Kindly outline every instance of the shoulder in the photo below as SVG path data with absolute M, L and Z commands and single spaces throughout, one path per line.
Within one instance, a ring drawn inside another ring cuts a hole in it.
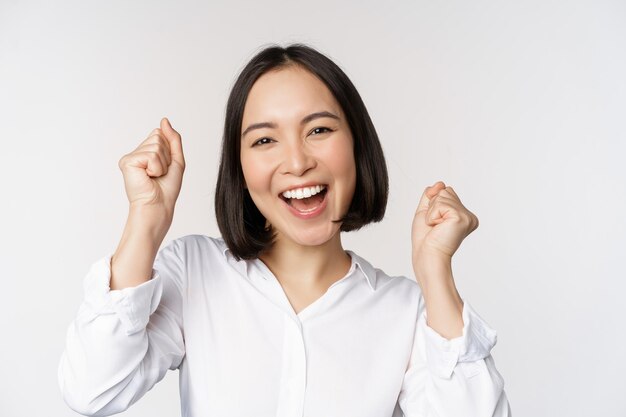
M 223 252 L 227 247 L 224 241 L 221 237 L 213 237 L 202 234 L 187 234 L 174 239 L 170 242 L 172 243 L 176 242 L 177 245 L 183 246 L 187 248 L 191 248 L 196 247 L 207 249 L 218 250 Z
M 355 261 L 369 281 L 371 286 L 380 296 L 401 299 L 406 302 L 414 302 L 418 300 L 421 294 L 421 289 L 415 279 L 409 278 L 403 275 L 389 275 L 383 270 L 374 266 L 367 260 L 351 251 L 349 251 L 352 255 Z
M 155 264 L 162 269 L 174 265 L 181 276 L 185 276 L 188 283 L 203 281 L 208 277 L 225 277 L 242 272 L 245 267 L 243 263 L 232 262 L 227 245 L 221 237 L 213 237 L 201 234 L 187 234 L 171 240 L 159 250 Z
M 411 302 L 412 303 L 417 302 L 421 294 L 421 289 L 417 281 L 406 276 L 402 275 L 389 275 L 379 268 L 374 268 L 376 272 L 376 278 L 378 291 L 389 294 L 394 297 L 399 298 L 407 302 Z
M 188 262 L 194 259 L 225 259 L 225 253 L 228 248 L 224 241 L 221 237 L 213 237 L 201 234 L 189 234 L 173 239 L 163 246 L 160 252 L 173 252 L 184 261 Z

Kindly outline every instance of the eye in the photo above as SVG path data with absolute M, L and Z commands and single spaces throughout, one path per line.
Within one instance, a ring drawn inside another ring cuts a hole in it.
M 332 132 L 333 130 L 329 128 L 325 127 L 316 127 L 318 128 L 314 128 L 310 133 L 316 135 L 328 132 Z
M 263 145 L 271 143 L 273 140 L 273 139 L 266 137 L 264 137 L 259 139 L 252 144 L 252 146 Z

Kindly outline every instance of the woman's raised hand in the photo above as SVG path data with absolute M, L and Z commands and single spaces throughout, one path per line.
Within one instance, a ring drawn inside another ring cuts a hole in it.
M 464 239 L 478 227 L 479 221 L 477 217 L 463 205 L 453 188 L 445 185 L 442 181 L 438 181 L 432 186 L 427 187 L 424 191 L 417 208 L 414 218 L 412 228 L 413 260 L 414 268 L 430 259 L 436 258 L 444 260 L 450 260 Z
M 118 164 L 123 174 L 126 193 L 131 207 L 147 207 L 160 213 L 171 222 L 176 201 L 180 192 L 185 164 L 180 134 L 173 129 L 167 118 L 163 118 L 160 123 L 160 128 L 154 129 L 144 141 L 133 151 L 120 159 Z
M 153 130 L 145 140 L 132 152 L 123 156 L 118 163 L 124 178 L 126 192 L 130 205 L 129 216 L 121 239 L 117 249 L 111 258 L 111 269 L 110 288 L 113 290 L 136 286 L 150 279 L 155 258 L 161 244 L 172 222 L 175 204 L 181 188 L 185 164 L 180 135 L 172 127 L 167 119 L 163 117 L 159 128 Z

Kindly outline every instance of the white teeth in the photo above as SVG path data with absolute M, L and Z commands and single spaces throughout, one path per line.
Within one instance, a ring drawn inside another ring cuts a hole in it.
M 319 193 L 327 187 L 323 185 L 316 185 L 316 186 L 300 188 L 286 191 L 282 193 L 283 197 L 290 199 L 292 198 L 301 199 L 310 197 Z

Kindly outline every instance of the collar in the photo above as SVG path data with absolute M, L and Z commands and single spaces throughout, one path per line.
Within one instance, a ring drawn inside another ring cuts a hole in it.
M 359 268 L 367 281 L 369 286 L 372 291 L 376 290 L 377 277 L 376 270 L 369 262 L 352 251 L 350 250 L 345 250 L 351 257 L 352 261 L 352 265 L 350 269 L 351 273 L 354 271 L 355 267 Z M 224 243 L 224 247 L 222 253 L 226 260 L 236 266 L 238 270 L 243 273 L 249 278 L 249 266 L 250 262 L 246 260 L 241 260 L 237 261 L 232 254 L 229 248 Z M 268 279 L 264 274 L 260 274 L 264 279 Z
M 366 279 L 372 291 L 376 291 L 377 275 L 375 268 L 366 260 L 350 250 L 345 250 L 352 258 L 353 263 L 357 265 L 362 272 Z

